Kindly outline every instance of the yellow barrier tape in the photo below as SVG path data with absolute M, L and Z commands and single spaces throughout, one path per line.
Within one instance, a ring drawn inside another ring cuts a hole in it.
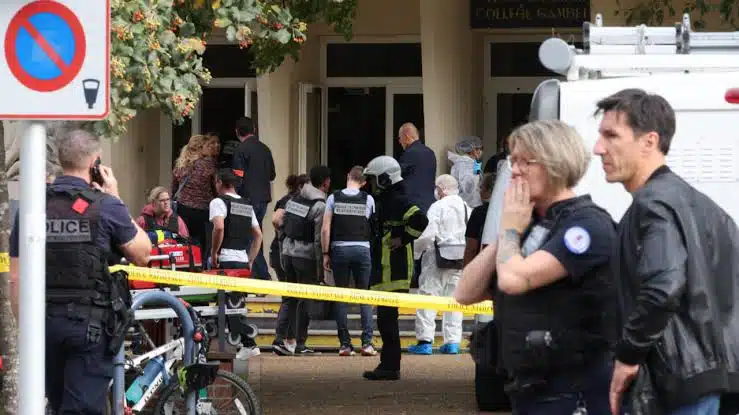
M 125 270 L 130 280 L 150 282 L 164 284 L 194 286 L 231 291 L 276 295 L 282 296 L 361 304 L 367 304 L 392 307 L 401 307 L 421 309 L 433 309 L 439 311 L 461 312 L 471 314 L 493 314 L 491 300 L 472 305 L 466 306 L 460 304 L 450 297 L 441 297 L 413 294 L 385 292 L 281 282 L 177 271 L 130 266 L 112 266 L 110 271 Z
M 477 304 L 466 306 L 460 304 L 450 297 L 441 297 L 413 294 L 385 292 L 333 287 L 259 280 L 180 271 L 175 271 L 142 267 L 117 265 L 110 268 L 111 272 L 119 270 L 125 270 L 131 280 L 173 285 L 183 285 L 250 293 L 263 294 L 360 304 L 367 304 L 383 306 L 422 309 L 432 309 L 442 312 L 447 311 L 474 314 L 493 314 L 492 301 L 485 301 Z M 0 253 L 0 272 L 9 272 L 9 253 Z

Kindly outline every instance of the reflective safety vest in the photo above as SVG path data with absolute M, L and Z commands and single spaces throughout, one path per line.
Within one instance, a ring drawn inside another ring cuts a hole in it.
M 378 198 L 379 235 L 375 240 L 373 249 L 373 274 L 371 289 L 381 291 L 409 291 L 414 271 L 413 241 L 421 235 L 429 221 L 416 205 L 410 203 L 407 198 L 402 181 L 386 190 Z M 397 249 L 390 251 L 391 239 L 400 238 L 404 245 Z M 380 264 L 376 268 L 374 264 Z

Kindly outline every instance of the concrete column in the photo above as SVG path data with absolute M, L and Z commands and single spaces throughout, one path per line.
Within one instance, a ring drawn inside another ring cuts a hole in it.
M 426 144 L 435 151 L 437 158 L 437 174 L 441 174 L 449 171 L 446 152 L 453 148 L 458 137 L 474 133 L 472 102 L 472 85 L 471 78 L 473 71 L 471 64 L 472 33 L 469 27 L 469 3 L 446 0 L 421 0 L 420 7 L 423 76 L 424 116 L 425 124 L 424 128 Z
M 293 112 L 291 102 L 293 84 L 292 77 L 295 63 L 288 57 L 279 69 L 274 72 L 257 78 L 258 110 L 258 133 L 260 138 L 271 150 L 275 162 L 276 178 L 272 186 L 272 201 L 265 216 L 263 224 L 263 233 L 264 255 L 268 262 L 269 245 L 274 237 L 274 231 L 271 221 L 274 203 L 287 192 L 284 182 L 290 173 L 291 149 L 291 136 L 290 117 Z

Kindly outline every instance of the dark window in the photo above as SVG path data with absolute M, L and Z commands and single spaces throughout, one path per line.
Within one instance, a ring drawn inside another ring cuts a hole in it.
M 490 43 L 490 77 L 540 77 L 561 76 L 550 71 L 541 65 L 538 55 L 538 49 L 542 42 L 530 43 L 520 43 Z M 581 42 L 574 42 L 575 47 L 582 48 L 583 46 Z
M 422 77 L 421 43 L 417 43 L 328 43 L 327 48 L 327 77 Z
M 497 150 L 505 149 L 505 141 L 510 133 L 517 127 L 528 122 L 529 113 L 533 94 L 527 93 L 498 93 L 497 98 Z
M 248 48 L 242 49 L 237 45 L 208 45 L 203 56 L 203 65 L 209 69 L 213 78 L 252 78 L 256 77 L 256 70 L 252 67 L 253 57 Z

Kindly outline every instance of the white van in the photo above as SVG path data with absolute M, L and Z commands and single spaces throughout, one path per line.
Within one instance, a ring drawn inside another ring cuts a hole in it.
M 593 115 L 599 100 L 626 88 L 638 88 L 664 96 L 676 111 L 677 130 L 666 161 L 670 168 L 699 190 L 709 196 L 739 222 L 739 32 L 692 33 L 688 14 L 683 17 L 683 21 L 672 27 L 603 27 L 602 16 L 598 15 L 595 24 L 584 23 L 583 49 L 579 50 L 559 38 L 552 38 L 542 43 L 539 52 L 540 61 L 548 69 L 565 77 L 563 81 L 551 79 L 540 84 L 532 97 L 530 120 L 559 119 L 575 127 L 591 149 L 595 146 L 601 117 Z M 594 156 L 588 171 L 576 188 L 577 194 L 590 194 L 595 202 L 609 212 L 615 221 L 619 221 L 631 202 L 631 197 L 620 184 L 610 184 L 606 182 L 600 159 Z M 494 384 L 500 389 L 500 379 L 478 367 L 476 373 L 477 400 L 481 410 L 502 409 L 498 406 L 492 409 L 487 397 L 499 395 L 490 391 Z M 481 244 L 492 243 L 497 234 L 495 201 L 491 201 Z M 491 320 L 493 316 L 478 316 L 477 321 L 481 324 Z M 495 186 L 506 186 L 499 181 Z

